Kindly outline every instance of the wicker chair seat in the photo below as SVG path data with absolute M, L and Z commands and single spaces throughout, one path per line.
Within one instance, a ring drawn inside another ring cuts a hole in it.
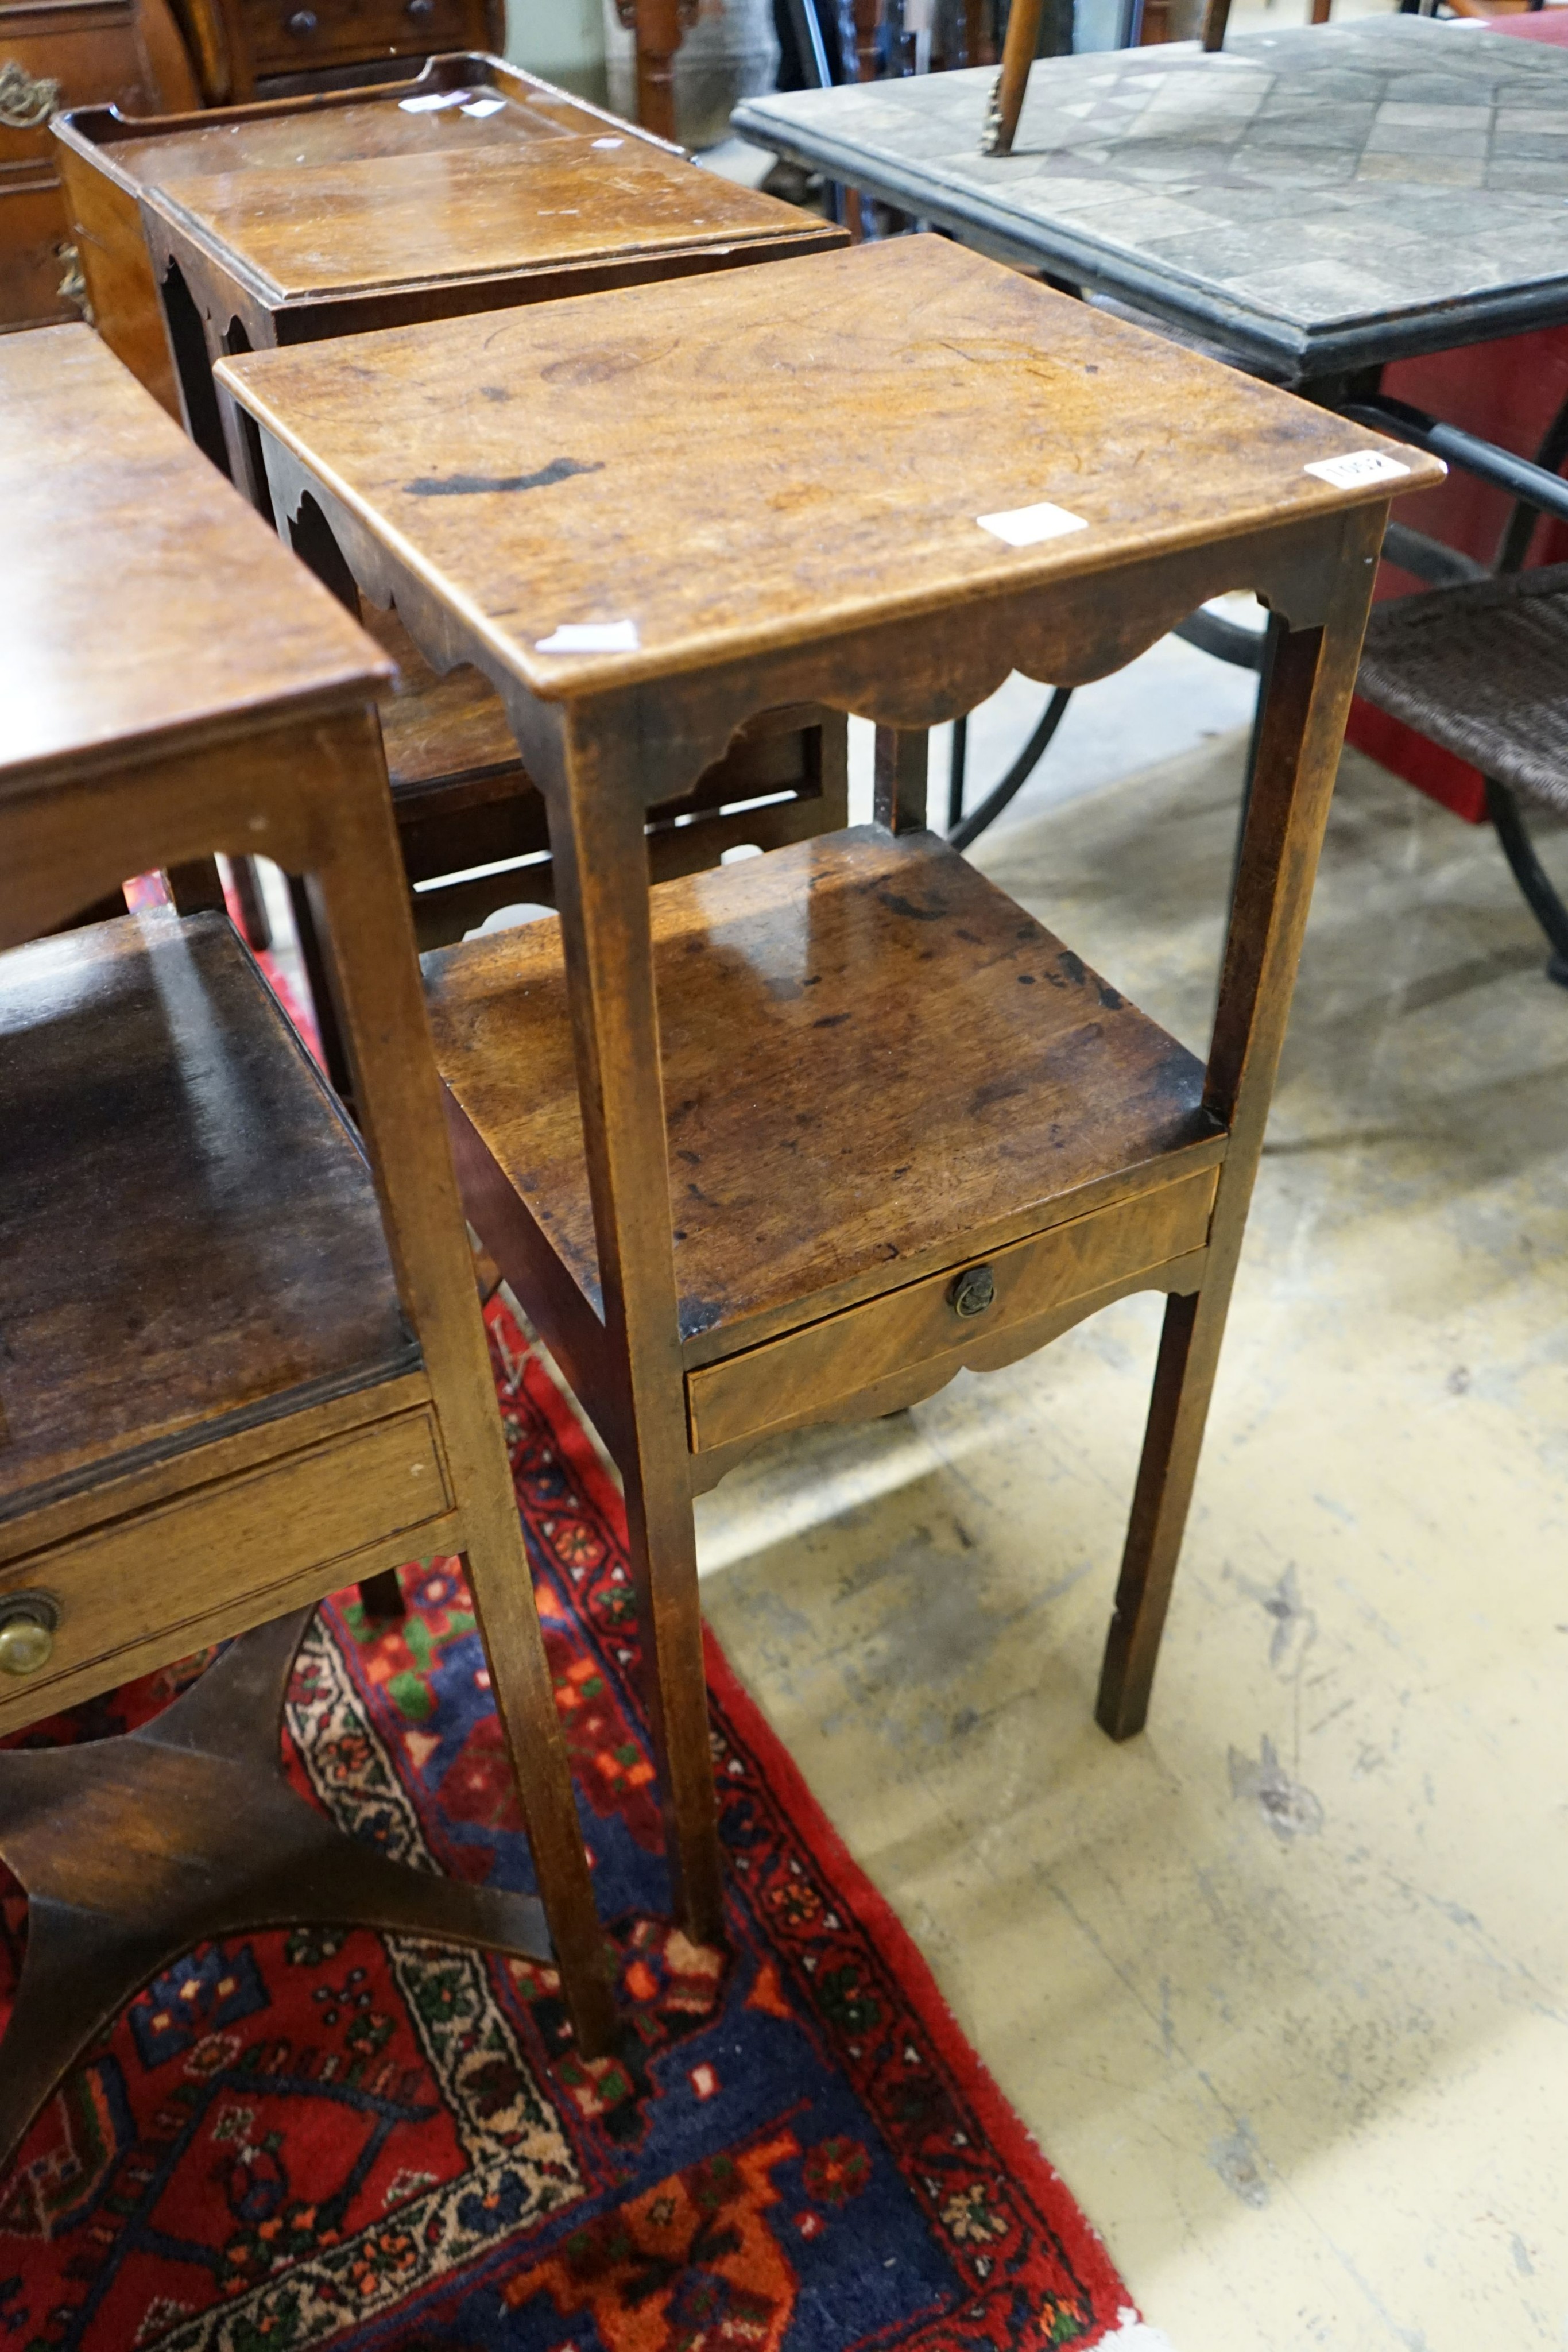
M 1368 627 L 1356 689 L 1363 697 L 1511 789 L 1568 814 L 1568 563 L 1420 593 L 1375 606 Z

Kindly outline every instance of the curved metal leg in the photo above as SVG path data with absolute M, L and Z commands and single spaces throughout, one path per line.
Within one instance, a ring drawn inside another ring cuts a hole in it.
M 1540 862 L 1513 793 L 1496 780 L 1486 779 L 1487 811 L 1511 870 L 1552 951 L 1546 967 L 1548 978 L 1568 988 L 1568 909 Z
M 1054 688 L 1037 726 L 1004 777 L 974 812 L 953 829 L 949 836 L 950 845 L 960 851 L 967 849 L 1014 798 L 1033 772 L 1057 730 L 1071 698 L 1071 689 Z
M 950 757 L 947 827 L 950 835 L 962 822 L 964 813 L 964 798 L 967 765 L 968 717 L 965 714 L 953 722 Z

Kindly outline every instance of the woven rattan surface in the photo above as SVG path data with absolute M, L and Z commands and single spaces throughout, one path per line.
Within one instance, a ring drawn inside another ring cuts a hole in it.
M 1375 608 L 1369 625 L 1358 681 L 1359 694 L 1497 780 L 1568 814 L 1568 563 L 1517 575 L 1417 594 Z

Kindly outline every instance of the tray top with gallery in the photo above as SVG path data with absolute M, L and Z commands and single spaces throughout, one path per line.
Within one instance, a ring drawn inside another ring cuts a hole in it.
M 423 310 L 405 301 L 402 316 L 427 315 L 436 288 L 465 289 L 460 307 L 475 307 L 475 284 L 504 278 L 509 301 L 575 288 L 586 273 L 617 284 L 644 273 L 841 244 L 842 231 L 694 165 L 677 151 L 503 62 L 479 54 L 434 58 L 411 81 L 162 120 L 130 121 L 105 108 L 64 118 L 57 127 L 78 224 L 89 240 L 109 238 L 138 198 L 200 251 L 213 256 L 269 310 L 338 305 L 367 300 L 414 287 L 427 289 Z M 278 339 L 335 331 L 303 320 Z

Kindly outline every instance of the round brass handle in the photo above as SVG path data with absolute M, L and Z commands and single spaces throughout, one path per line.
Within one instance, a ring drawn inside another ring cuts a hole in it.
M 297 38 L 306 39 L 314 36 L 318 29 L 318 17 L 312 10 L 299 9 L 287 18 L 287 30 Z
M 967 1269 L 955 1279 L 948 1295 L 950 1304 L 960 1318 L 969 1319 L 985 1313 L 993 1304 L 996 1293 L 994 1276 L 990 1266 L 983 1265 Z
M 59 1618 L 58 1606 L 51 1595 L 38 1591 L 14 1595 L 0 1604 L 0 1672 L 17 1676 L 32 1675 L 48 1663 L 52 1654 L 54 1632 Z

